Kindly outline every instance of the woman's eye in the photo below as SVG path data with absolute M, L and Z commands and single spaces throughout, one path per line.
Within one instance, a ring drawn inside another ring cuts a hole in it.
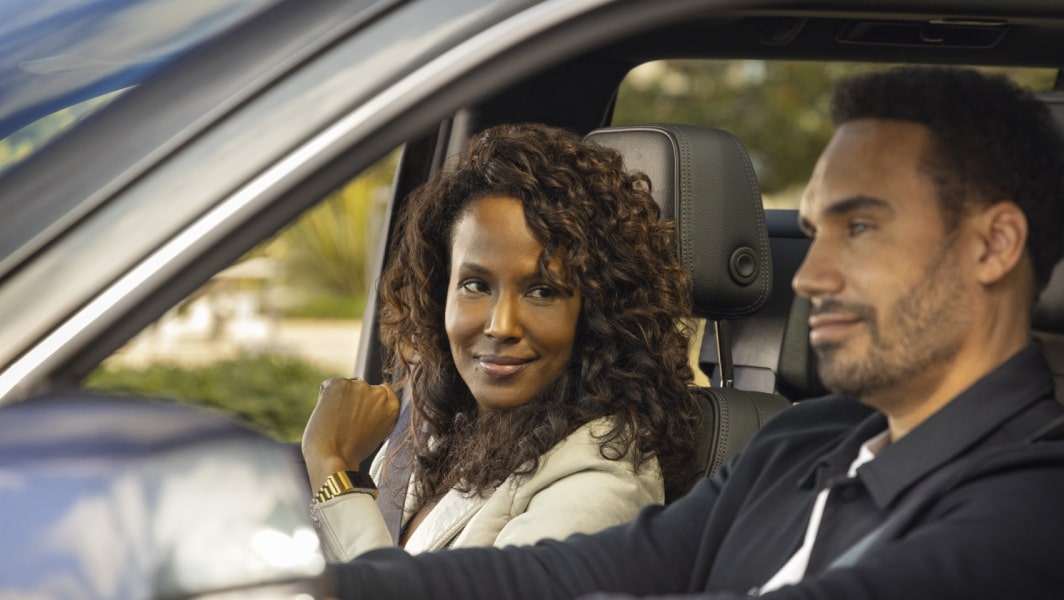
M 551 298 L 557 295 L 555 291 L 551 288 L 546 286 L 538 286 L 529 291 L 529 296 L 536 299 L 546 299 Z
M 483 281 L 475 280 L 467 280 L 460 283 L 459 286 L 462 291 L 470 293 L 485 293 L 489 290 L 487 286 Z

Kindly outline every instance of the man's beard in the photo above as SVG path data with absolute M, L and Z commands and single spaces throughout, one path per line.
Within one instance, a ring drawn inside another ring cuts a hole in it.
M 856 316 L 868 329 L 869 344 L 863 356 L 847 350 L 845 343 L 827 343 L 816 346 L 819 374 L 826 387 L 834 392 L 858 398 L 897 386 L 907 380 L 914 379 L 934 366 L 955 356 L 960 347 L 960 336 L 967 321 L 956 264 L 956 257 L 952 251 L 954 239 L 950 235 L 929 262 L 922 278 L 903 296 L 894 303 L 886 317 L 890 319 L 888 334 L 882 331 L 874 308 L 864 304 L 847 304 L 829 298 L 813 309 L 812 314 L 842 312 Z

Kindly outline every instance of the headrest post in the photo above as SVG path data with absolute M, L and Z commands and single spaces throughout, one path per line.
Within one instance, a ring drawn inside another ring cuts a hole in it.
M 724 320 L 713 320 L 718 359 L 718 366 L 720 374 L 721 388 L 729 388 L 733 387 L 734 381 L 734 370 L 731 353 L 731 333 L 729 323 Z

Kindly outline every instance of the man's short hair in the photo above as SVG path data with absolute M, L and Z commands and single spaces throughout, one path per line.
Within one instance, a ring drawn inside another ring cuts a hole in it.
M 1010 199 L 1024 211 L 1030 228 L 1027 247 L 1033 263 L 1038 291 L 1044 288 L 1064 247 L 1061 225 L 1064 220 L 1064 142 L 1046 106 L 1003 76 L 990 76 L 971 69 L 936 67 L 901 67 L 852 77 L 837 84 L 832 102 L 831 118 L 836 125 L 862 118 L 905 120 L 927 126 L 932 134 L 932 146 L 922 162 L 937 187 L 947 228 L 955 227 L 967 206 Z

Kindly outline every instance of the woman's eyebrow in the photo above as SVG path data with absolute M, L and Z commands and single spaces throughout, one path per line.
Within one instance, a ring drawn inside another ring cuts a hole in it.
M 471 271 L 480 274 L 490 274 L 490 270 L 480 264 L 466 261 L 459 264 L 457 269 L 464 271 Z

